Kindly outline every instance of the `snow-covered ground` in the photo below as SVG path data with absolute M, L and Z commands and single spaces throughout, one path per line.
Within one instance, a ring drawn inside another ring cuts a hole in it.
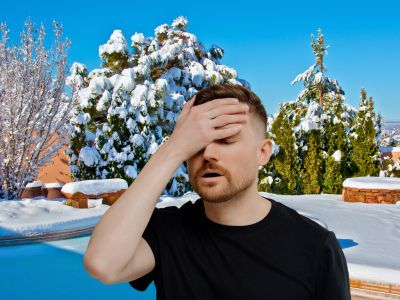
M 302 214 L 316 218 L 327 225 L 329 230 L 334 231 L 339 240 L 346 240 L 348 247 L 344 247 L 343 251 L 347 259 L 350 276 L 353 279 L 369 280 L 400 285 L 400 200 L 397 205 L 383 204 L 351 203 L 342 201 L 340 195 L 332 195 L 328 194 L 292 196 L 260 192 L 261 195 L 278 201 Z M 36 198 L 18 201 L 0 200 L 0 238 L 21 234 L 30 235 L 49 232 L 95 226 L 109 206 L 101 204 L 101 200 L 90 200 L 89 209 L 78 209 L 64 205 L 65 199 L 47 200 L 41 196 Z M 199 197 L 196 193 L 190 192 L 179 198 L 162 196 L 156 206 L 163 207 L 174 205 L 179 207 L 188 201 L 196 201 Z

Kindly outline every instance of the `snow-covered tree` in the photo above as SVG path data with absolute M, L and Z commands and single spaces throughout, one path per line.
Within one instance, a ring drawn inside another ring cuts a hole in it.
M 99 54 L 102 59 L 103 57 L 103 66 L 110 69 L 115 72 L 120 72 L 128 67 L 129 52 L 128 48 L 128 44 L 125 39 L 123 35 L 121 30 L 114 30 L 110 38 L 107 43 L 99 47 Z
M 364 88 L 361 91 L 361 99 L 353 131 L 350 135 L 351 145 L 351 158 L 354 169 L 354 176 L 378 176 L 380 168 L 380 156 L 379 149 L 376 138 L 376 125 L 373 101 L 371 96 L 367 101 L 367 94 Z
M 67 54 L 70 44 L 68 39 L 63 41 L 62 34 L 62 26 L 53 21 L 54 31 L 54 39 L 50 48 L 46 50 L 45 41 L 45 30 L 43 24 L 39 29 L 28 19 L 20 36 L 20 43 L 16 45 L 9 45 L 8 29 L 5 23 L 1 24 L 2 38 L 0 42 L 0 131 L 2 135 L 0 142 L 0 197 L 11 199 L 19 198 L 26 184 L 37 178 L 39 168 L 50 161 L 63 145 L 68 144 L 68 123 L 72 107 L 72 102 L 64 92 L 65 79 L 68 74 L 67 63 Z M 56 139 L 51 138 L 56 134 Z
M 395 163 L 389 163 L 387 168 L 388 174 L 387 172 L 388 177 L 400 177 L 400 160 L 396 160 L 398 161 Z
M 320 193 L 322 184 L 321 179 L 323 156 L 321 149 L 321 131 L 318 129 L 312 129 L 306 133 L 307 140 L 308 142 L 307 146 L 307 150 L 304 152 L 303 161 L 301 172 L 302 173 L 301 180 L 301 185 L 303 193 L 308 194 L 316 194 Z
M 74 179 L 124 178 L 130 185 L 151 156 L 172 132 L 183 105 L 187 101 L 200 90 L 214 84 L 229 82 L 250 87 L 249 83 L 238 78 L 235 70 L 220 63 L 224 53 L 223 49 L 214 45 L 208 50 L 200 43 L 195 35 L 187 31 L 188 21 L 183 17 L 178 17 L 171 25 L 163 24 L 155 28 L 155 37 L 145 37 L 142 32 L 131 35 L 131 52 L 121 31 L 115 30 L 106 44 L 99 47 L 99 53 L 103 61 L 103 68 L 93 70 L 85 77 L 71 70 L 71 78 L 83 77 L 74 81 L 83 83 L 74 95 L 77 105 L 74 116 L 71 122 L 74 128 L 71 138 L 75 142 L 66 152 L 70 157 L 70 168 Z M 191 188 L 184 162 L 176 171 L 163 193 L 175 196 L 181 195 Z
M 329 103 L 336 99 L 336 95 L 344 95 L 344 92 L 336 80 L 326 76 L 326 66 L 324 63 L 324 55 L 327 55 L 327 50 L 330 46 L 325 46 L 324 41 L 324 37 L 322 34 L 320 29 L 318 29 L 318 36 L 316 42 L 313 34 L 310 35 L 312 40 L 311 45 L 315 58 L 315 63 L 309 67 L 306 71 L 300 74 L 292 81 L 292 85 L 303 80 L 304 89 L 298 95 L 297 99 L 306 101 L 308 103 L 313 100 L 319 102 L 320 107 L 324 107 Z
M 324 136 L 326 141 L 327 155 L 326 166 L 323 175 L 324 175 L 322 192 L 333 194 L 341 194 L 342 190 L 342 184 L 345 178 L 347 178 L 350 174 L 349 166 L 350 164 L 350 153 L 348 149 L 348 139 L 345 130 L 345 124 L 342 119 L 344 114 L 343 105 L 343 99 L 338 95 L 337 100 L 333 103 L 334 109 L 334 116 L 331 115 L 325 124 L 325 134 Z
M 297 151 L 297 146 L 295 142 L 295 135 L 292 131 L 294 120 L 294 114 L 287 114 L 291 110 L 290 103 L 285 103 L 280 105 L 280 109 L 274 119 L 269 138 L 271 138 L 278 146 L 273 156 L 271 156 L 270 160 L 264 168 L 266 172 L 262 178 L 266 178 L 267 182 L 263 182 L 262 189 L 270 192 L 288 194 L 299 194 L 299 186 L 300 166 Z
M 279 114 L 292 117 L 291 132 L 282 129 L 274 131 L 276 141 L 284 139 L 293 134 L 297 153 L 290 164 L 298 164 L 299 174 L 296 178 L 300 193 L 339 192 L 339 188 L 345 178 L 349 173 L 349 141 L 348 136 L 353 125 L 357 110 L 344 102 L 344 92 L 336 80 L 326 76 L 326 67 L 324 63 L 324 57 L 327 53 L 329 46 L 325 46 L 323 36 L 319 29 L 317 41 L 311 36 L 312 41 L 311 45 L 315 56 L 315 63 L 303 73 L 299 75 L 293 80 L 292 84 L 303 81 L 303 89 L 294 102 L 287 102 L 281 105 Z M 270 165 L 271 189 L 275 181 L 275 177 L 279 178 L 281 186 L 285 186 L 287 179 L 278 174 L 271 161 L 277 157 L 272 156 Z M 287 143 L 281 145 L 277 142 L 281 153 L 288 151 L 292 154 L 292 146 Z M 272 127 L 278 128 L 282 126 L 282 120 L 274 119 Z M 281 188 L 280 193 L 288 193 Z
M 384 147 L 400 147 L 400 128 L 392 128 L 394 129 L 389 129 L 381 130 L 380 141 L 381 142 L 379 146 Z

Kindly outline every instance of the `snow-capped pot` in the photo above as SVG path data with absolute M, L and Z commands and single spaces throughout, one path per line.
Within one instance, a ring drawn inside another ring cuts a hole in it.
M 85 180 L 66 183 L 61 190 L 62 193 L 67 199 L 64 204 L 78 208 L 89 208 L 89 199 L 101 199 L 103 204 L 111 205 L 118 200 L 119 197 L 127 190 L 128 186 L 127 182 L 123 179 L 119 178 L 113 178 L 111 179 L 105 179 Z
M 130 39 L 133 52 L 129 50 L 128 40 L 124 36 L 121 30 L 115 30 L 106 44 L 100 46 L 99 54 L 103 60 L 103 67 L 89 72 L 83 64 L 74 63 L 68 81 L 75 91 L 73 96 L 76 103 L 74 115 L 71 121 L 72 132 L 70 148 L 65 152 L 69 157 L 69 163 L 72 176 L 77 180 L 115 178 L 124 178 L 129 184 L 134 180 L 151 156 L 172 132 L 183 105 L 200 90 L 214 84 L 229 82 L 250 87 L 249 83 L 237 77 L 237 73 L 234 69 L 220 63 L 224 50 L 214 45 L 207 51 L 195 35 L 187 31 L 188 20 L 181 16 L 173 21 L 172 25 L 162 24 L 155 29 L 153 37 L 145 37 L 142 32 L 133 34 Z M 184 194 L 190 187 L 186 167 L 182 164 L 176 171 L 163 193 L 178 196 Z

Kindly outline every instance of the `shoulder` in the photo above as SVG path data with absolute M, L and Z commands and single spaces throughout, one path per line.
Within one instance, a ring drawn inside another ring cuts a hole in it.
M 153 212 L 154 218 L 165 220 L 165 219 L 172 220 L 177 220 L 182 217 L 195 214 L 197 206 L 199 206 L 195 204 L 197 203 L 190 200 L 182 204 L 181 202 L 174 201 L 163 203 L 159 203 L 155 208 Z
M 268 199 L 275 205 L 276 210 L 279 215 L 278 219 L 281 225 L 291 232 L 295 234 L 305 235 L 316 240 L 320 241 L 324 241 L 327 237 L 330 231 L 324 227 L 320 224 L 306 216 L 303 215 L 294 209 L 282 203 L 272 199 Z
M 163 203 L 158 203 L 153 212 L 150 219 L 149 224 L 153 224 L 159 230 L 165 233 L 168 232 L 174 232 L 175 234 L 184 228 L 189 223 L 195 222 L 198 218 L 198 210 L 196 210 L 195 204 L 190 200 L 184 203 L 176 201 L 170 201 Z
M 193 202 L 190 200 L 186 202 L 185 201 L 182 205 L 182 202 L 174 201 L 168 201 L 162 202 L 157 205 L 156 204 L 155 210 L 157 213 L 164 214 L 179 214 L 193 210 L 197 202 Z

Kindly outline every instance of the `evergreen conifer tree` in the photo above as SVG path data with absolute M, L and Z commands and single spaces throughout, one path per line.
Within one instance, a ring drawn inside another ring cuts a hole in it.
M 310 130 L 307 134 L 306 133 L 308 142 L 307 149 L 304 156 L 301 180 L 302 192 L 305 194 L 316 194 L 320 193 L 321 189 L 321 171 L 323 160 L 321 149 L 321 133 L 319 129 Z
M 346 171 L 348 149 L 347 145 L 348 141 L 347 134 L 350 130 L 350 124 L 356 110 L 344 104 L 344 92 L 336 80 L 326 76 L 326 69 L 324 58 L 329 47 L 325 45 L 322 33 L 319 29 L 317 40 L 311 34 L 311 45 L 315 58 L 314 64 L 303 73 L 295 77 L 292 84 L 302 81 L 304 88 L 299 94 L 295 102 L 288 106 L 287 115 L 294 114 L 293 129 L 298 155 L 296 159 L 300 164 L 300 190 L 305 193 L 320 193 L 324 188 L 324 182 L 326 185 L 333 184 L 338 191 L 338 182 L 343 181 Z M 341 161 L 337 162 L 338 155 L 332 156 L 338 149 L 341 153 Z M 332 182 L 333 177 L 336 181 Z
M 103 67 L 108 68 L 114 72 L 118 73 L 128 67 L 128 63 L 129 55 L 128 45 L 121 31 L 122 30 L 114 30 L 110 38 L 107 43 L 99 47 L 99 54 L 103 61 Z
M 103 60 L 103 68 L 92 70 L 87 76 L 87 83 L 82 85 L 74 95 L 77 106 L 72 123 L 76 124 L 74 133 L 76 141 L 67 152 L 70 156 L 70 166 L 76 180 L 102 178 L 123 178 L 130 185 L 153 154 L 172 132 L 183 105 L 187 101 L 200 90 L 214 84 L 226 82 L 243 85 L 250 88 L 250 83 L 238 78 L 235 70 L 220 63 L 224 53 L 223 49 L 215 45 L 208 50 L 198 41 L 197 37 L 187 31 L 187 19 L 179 16 L 171 25 L 163 24 L 155 28 L 155 36 L 145 38 L 142 33 L 136 33 L 131 37 L 133 53 L 130 53 L 125 38 L 120 30 L 115 30 L 106 44 L 99 47 L 99 53 Z M 184 163 L 174 173 L 163 194 L 179 196 L 191 189 Z M 72 73 L 70 78 L 77 78 L 77 74 Z
M 297 153 L 295 136 L 292 131 L 294 120 L 294 115 L 288 115 L 287 105 L 281 105 L 279 112 L 273 123 L 271 132 L 275 138 L 274 142 L 278 145 L 279 149 L 276 155 L 270 160 L 269 164 L 274 172 L 275 172 L 271 185 L 271 189 L 274 193 L 291 194 L 299 194 L 299 189 L 298 184 L 299 178 L 300 166 Z
M 342 184 L 344 180 L 349 174 L 347 166 L 349 159 L 348 143 L 345 131 L 345 127 L 342 119 L 343 111 L 343 99 L 338 96 L 334 104 L 334 113 L 333 118 L 331 117 L 327 123 L 326 131 L 328 134 L 327 156 L 326 167 L 324 173 L 324 180 L 322 192 L 333 194 L 341 194 L 342 190 Z
M 300 81 L 303 81 L 304 88 L 297 97 L 297 100 L 303 100 L 307 103 L 314 101 L 318 102 L 320 106 L 324 108 L 326 106 L 326 102 L 331 102 L 332 96 L 337 94 L 344 95 L 344 92 L 336 80 L 330 78 L 325 75 L 326 69 L 324 62 L 324 55 L 327 55 L 327 50 L 330 46 L 325 46 L 324 39 L 320 29 L 318 29 L 318 36 L 316 41 L 313 34 L 310 35 L 312 40 L 311 45 L 315 58 L 315 63 L 304 72 L 300 74 L 292 81 L 292 85 Z
M 372 97 L 367 100 L 367 94 L 364 88 L 361 91 L 361 99 L 353 131 L 351 134 L 351 143 L 352 149 L 351 158 L 354 169 L 354 176 L 378 176 L 380 163 L 379 156 L 379 149 L 377 145 L 374 118 L 375 116 Z

